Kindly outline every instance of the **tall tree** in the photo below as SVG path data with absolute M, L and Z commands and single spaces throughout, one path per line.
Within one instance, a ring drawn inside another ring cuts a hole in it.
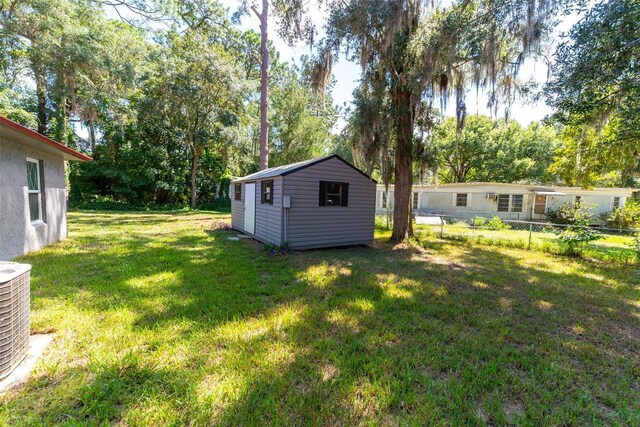
M 159 59 L 162 63 L 151 83 L 158 113 L 164 116 L 169 126 L 178 131 L 181 142 L 188 148 L 190 155 L 190 204 L 193 209 L 196 205 L 197 190 L 196 181 L 199 163 L 204 151 L 214 144 L 228 143 L 228 129 L 236 125 L 244 109 L 244 103 L 250 90 L 243 79 L 239 78 L 242 74 L 230 54 L 215 43 L 211 43 L 208 35 L 188 30 L 184 35 L 170 34 L 168 38 L 169 48 L 167 57 Z
M 424 98 L 431 99 L 438 97 L 445 102 L 450 94 L 456 93 L 457 128 L 463 129 L 466 115 L 465 94 L 469 85 L 484 88 L 489 92 L 491 104 L 496 107 L 500 99 L 512 100 L 515 92 L 514 76 L 525 57 L 533 52 L 549 29 L 548 24 L 571 0 L 546 1 L 530 0 L 517 0 L 512 2 L 460 0 L 445 8 L 431 7 L 427 3 L 416 0 L 384 0 L 350 1 L 336 0 L 328 2 L 329 18 L 327 25 L 327 36 L 321 52 L 316 81 L 321 85 L 331 71 L 329 55 L 338 53 L 343 47 L 349 52 L 357 52 L 364 70 L 383 76 L 387 84 L 393 115 L 393 135 L 395 142 L 395 163 L 394 222 L 391 241 L 399 241 L 412 235 L 410 212 L 413 156 L 413 142 L 417 110 Z
M 566 167 L 572 163 L 575 168 L 569 180 L 588 184 L 593 182 L 594 176 L 611 171 L 620 171 L 621 175 L 618 185 L 632 185 L 634 177 L 640 170 L 640 64 L 640 3 L 636 0 L 608 0 L 597 3 L 571 30 L 568 35 L 558 47 L 555 56 L 555 63 L 551 70 L 551 78 L 545 89 L 548 104 L 557 110 L 553 118 L 568 127 L 563 133 L 566 144 L 564 154 L 570 155 L 571 159 L 558 159 L 557 163 L 567 173 Z

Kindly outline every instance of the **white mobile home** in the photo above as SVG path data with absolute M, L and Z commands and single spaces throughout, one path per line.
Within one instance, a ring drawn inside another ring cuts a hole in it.
M 41 248 L 67 236 L 66 205 L 65 161 L 89 161 L 91 158 L 10 120 L 0 116 L 0 260 L 9 260 L 15 257 Z
M 234 228 L 263 242 L 277 246 L 286 246 L 292 249 L 302 249 L 367 244 L 373 242 L 376 182 L 354 166 L 337 155 L 325 157 L 268 169 L 231 181 L 231 204 L 232 224 Z
M 623 206 L 636 190 L 631 188 L 604 188 L 584 189 L 576 187 L 564 187 L 495 183 L 457 183 L 431 186 L 413 186 L 412 202 L 414 214 L 453 216 L 463 218 L 472 218 L 477 216 L 490 217 L 497 216 L 503 219 L 522 220 L 545 220 L 549 211 L 557 209 L 566 204 L 579 202 L 592 207 L 592 212 L 596 217 L 601 213 L 608 212 L 619 206 Z M 385 213 L 393 206 L 393 186 L 387 194 L 382 186 L 377 186 L 376 209 L 379 214 Z

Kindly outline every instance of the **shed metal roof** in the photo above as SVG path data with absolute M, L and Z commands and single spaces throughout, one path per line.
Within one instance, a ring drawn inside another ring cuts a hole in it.
M 286 165 L 279 166 L 263 170 L 243 177 L 236 178 L 233 182 L 258 180 L 268 178 L 287 175 L 298 171 L 333 158 L 337 158 L 367 178 L 375 182 L 373 179 L 356 167 L 336 154 L 314 159 L 307 160 Z

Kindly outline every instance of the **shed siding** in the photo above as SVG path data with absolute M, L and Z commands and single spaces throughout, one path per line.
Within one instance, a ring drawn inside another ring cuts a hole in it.
M 370 244 L 373 240 L 375 209 L 375 183 L 337 158 L 333 158 L 283 177 L 283 195 L 291 196 L 291 206 L 289 213 L 287 236 L 288 246 L 293 249 L 301 249 L 358 244 Z M 319 206 L 319 181 L 349 182 L 348 206 Z
M 256 181 L 256 191 L 254 196 L 256 205 L 255 228 L 255 237 L 259 240 L 265 243 L 281 246 L 282 242 L 281 236 L 282 234 L 282 185 L 283 181 L 282 177 L 275 177 Z M 261 182 L 273 180 L 273 204 L 261 204 Z
M 233 228 L 240 231 L 244 231 L 244 202 L 246 195 L 245 187 L 244 183 L 241 183 L 242 187 L 241 200 L 236 202 L 235 197 L 235 183 L 231 183 L 230 191 L 231 203 L 231 224 Z

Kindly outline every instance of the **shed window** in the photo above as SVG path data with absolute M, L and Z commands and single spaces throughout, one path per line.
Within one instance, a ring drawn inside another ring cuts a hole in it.
M 468 202 L 468 194 L 466 193 L 456 193 L 455 206 L 466 207 Z
M 419 194 L 418 192 L 414 192 L 413 195 L 412 204 L 412 208 L 414 209 L 418 209 L 419 205 Z
M 511 211 L 514 212 L 522 212 L 523 210 L 523 195 L 512 195 L 511 198 Z
M 243 199 L 241 198 L 242 192 L 242 184 L 235 184 L 234 200 L 235 199 L 236 201 L 240 201 Z
M 621 205 L 620 200 L 621 202 L 621 198 L 619 197 L 613 197 L 613 201 L 612 203 L 613 209 L 619 208 Z
M 27 168 L 28 192 L 28 198 L 30 214 L 30 219 L 32 222 L 44 220 L 43 215 L 43 206 L 42 193 L 43 185 L 41 171 L 41 162 L 38 160 L 27 158 L 26 166 Z
M 509 199 L 511 197 L 507 194 L 500 194 L 498 197 L 498 204 L 497 211 L 500 212 L 508 212 L 509 210 Z
M 348 206 L 348 190 L 349 184 L 347 183 L 340 182 L 320 181 L 319 192 L 319 206 Z
M 264 204 L 273 204 L 273 180 L 268 180 L 270 181 L 262 181 L 261 184 L 261 203 Z

